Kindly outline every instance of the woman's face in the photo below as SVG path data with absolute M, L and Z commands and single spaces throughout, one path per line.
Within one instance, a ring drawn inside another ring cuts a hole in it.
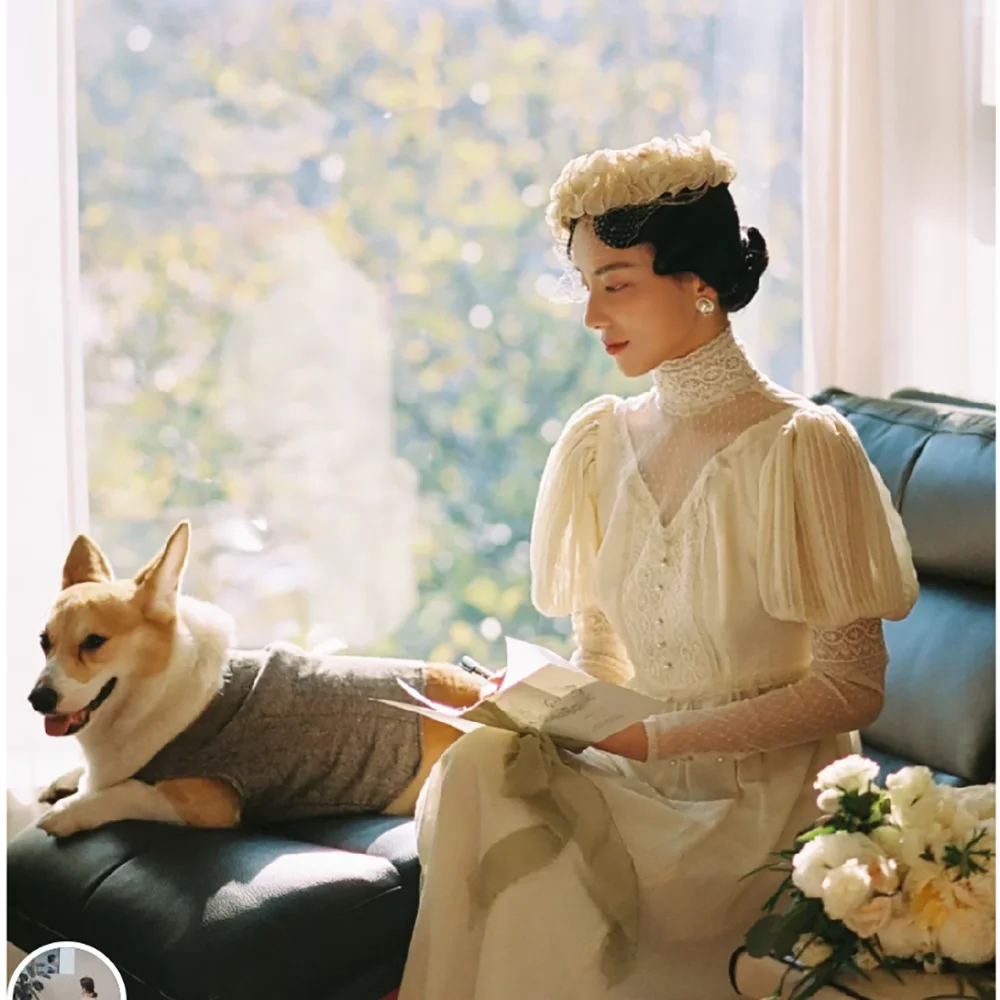
M 719 308 L 705 317 L 695 306 L 699 297 L 707 297 L 717 304 L 716 293 L 696 276 L 659 276 L 652 269 L 654 254 L 651 245 L 642 245 L 619 251 L 600 242 L 588 220 L 583 220 L 575 229 L 571 250 L 572 260 L 587 290 L 587 304 L 584 320 L 586 326 L 600 335 L 606 349 L 626 376 L 635 377 L 645 374 L 665 361 L 683 357 L 712 340 L 727 324 Z

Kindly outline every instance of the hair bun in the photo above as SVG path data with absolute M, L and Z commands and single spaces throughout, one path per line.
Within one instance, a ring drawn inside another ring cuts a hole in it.
M 742 268 L 729 293 L 720 299 L 720 303 L 727 312 L 734 312 L 746 307 L 758 292 L 761 277 L 770 262 L 765 239 L 757 228 L 751 227 L 742 231 L 740 237 L 740 245 L 742 249 Z
M 766 269 L 769 262 L 769 255 L 764 237 L 756 227 L 748 227 L 743 238 L 744 257 L 747 270 L 753 279 L 759 279 Z

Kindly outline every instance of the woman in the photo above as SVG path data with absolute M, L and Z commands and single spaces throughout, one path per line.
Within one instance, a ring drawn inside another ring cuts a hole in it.
M 80 981 L 82 1000 L 91 1000 L 98 997 L 95 987 L 94 980 L 90 977 L 83 977 Z
M 706 140 L 674 137 L 619 151 L 602 151 L 570 161 L 553 189 L 547 218 L 586 295 L 586 321 L 627 376 L 652 374 L 653 388 L 630 399 L 600 396 L 573 414 L 551 452 L 540 486 L 531 539 L 532 601 L 547 616 L 571 616 L 581 668 L 659 698 L 670 710 L 546 768 L 550 776 L 570 769 L 600 791 L 608 844 L 623 846 L 632 867 L 598 871 L 596 841 L 581 838 L 547 851 L 535 841 L 484 897 L 478 893 L 495 844 L 529 845 L 527 830 L 539 827 L 538 800 L 515 795 L 509 774 L 522 737 L 484 728 L 465 736 L 439 761 L 418 807 L 416 830 L 424 883 L 400 1000 L 491 1000 L 614 997 L 707 1000 L 732 997 L 726 963 L 775 882 L 767 873 L 743 880 L 815 817 L 813 779 L 820 768 L 853 748 L 848 733 L 875 720 L 882 706 L 886 655 L 880 619 L 905 617 L 917 597 L 916 579 L 902 524 L 850 425 L 835 412 L 773 385 L 755 368 L 729 326 L 729 317 L 752 301 L 768 259 L 759 231 L 742 231 L 729 189 L 734 165 Z M 552 830 L 587 797 L 578 786 L 577 799 L 563 799 L 562 818 L 548 814 Z

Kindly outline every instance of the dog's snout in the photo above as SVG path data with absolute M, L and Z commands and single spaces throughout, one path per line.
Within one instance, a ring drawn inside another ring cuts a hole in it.
M 59 700 L 59 696 L 53 688 L 43 685 L 39 685 L 33 689 L 28 698 L 29 702 L 34 710 L 42 714 L 49 714 L 54 711 Z

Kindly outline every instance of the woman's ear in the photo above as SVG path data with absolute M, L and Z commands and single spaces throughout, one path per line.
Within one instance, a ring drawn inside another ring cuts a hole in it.
M 692 288 L 693 294 L 697 297 L 708 297 L 718 304 L 718 296 L 715 290 L 702 279 L 696 275 L 692 275 Z
M 708 299 L 714 304 L 717 310 L 722 309 L 717 291 L 696 275 L 693 275 L 690 287 L 694 301 L 696 302 L 702 299 Z

